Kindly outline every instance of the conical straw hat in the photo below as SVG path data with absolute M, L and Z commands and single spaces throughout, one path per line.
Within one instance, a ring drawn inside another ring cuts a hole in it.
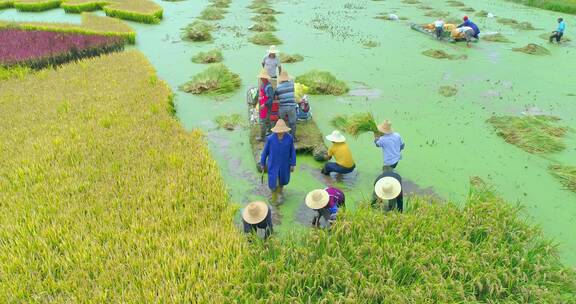
M 377 196 L 382 199 L 385 200 L 395 199 L 400 194 L 401 190 L 401 186 L 400 182 L 396 179 L 390 176 L 386 176 L 377 181 L 374 189 Z
M 283 119 L 279 119 L 276 123 L 275 127 L 270 130 L 274 133 L 283 133 L 288 132 L 292 129 L 288 127 Z
M 262 68 L 258 76 L 259 79 L 265 78 L 263 79 L 269 79 L 271 78 L 267 71 L 263 67 L 263 70 Z
M 346 141 L 346 138 L 342 135 L 340 131 L 336 130 L 334 130 L 331 134 L 326 136 L 325 138 L 329 141 L 337 143 L 341 143 Z
M 279 83 L 291 80 L 291 78 L 289 74 L 284 70 L 283 69 L 278 78 L 278 83 Z
M 383 133 L 386 134 L 392 133 L 392 131 L 391 124 L 389 120 L 385 120 L 383 123 L 377 126 L 378 130 Z
M 315 210 L 324 208 L 329 202 L 329 196 L 328 192 L 322 189 L 317 189 L 308 193 L 305 199 L 305 202 L 308 207 Z
M 260 201 L 256 201 L 248 204 L 244 209 L 242 213 L 242 217 L 247 223 L 252 224 L 257 224 L 263 221 L 266 217 L 268 213 L 268 205 L 265 203 Z

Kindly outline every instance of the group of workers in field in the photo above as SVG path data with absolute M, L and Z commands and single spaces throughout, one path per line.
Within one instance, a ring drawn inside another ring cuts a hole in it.
M 301 103 L 297 102 L 294 80 L 289 76 L 286 70 L 282 69 L 277 48 L 271 46 L 262 62 L 262 69 L 259 75 L 258 100 L 258 110 L 260 122 L 260 135 L 257 139 L 263 141 L 264 145 L 259 162 L 260 170 L 268 173 L 268 187 L 271 192 L 271 202 L 276 203 L 283 192 L 284 187 L 289 184 L 291 175 L 296 165 L 296 127 Z M 386 200 L 385 209 L 403 211 L 402 181 L 400 175 L 394 171 L 401 158 L 401 152 L 404 148 L 404 143 L 400 135 L 392 130 L 390 122 L 386 120 L 378 126 L 379 132 L 374 135 L 374 145 L 382 150 L 384 157 L 383 171 L 374 182 L 374 186 L 372 202 L 373 206 L 380 206 Z M 343 191 L 335 187 L 311 190 L 304 199 L 305 204 L 316 213 L 311 224 L 316 227 L 329 227 L 336 219 L 338 211 L 345 206 L 345 195 Z M 352 173 L 357 167 L 344 135 L 336 130 L 324 137 L 332 143 L 325 156 L 326 162 L 320 172 L 325 175 Z M 256 201 L 248 204 L 242 212 L 243 227 L 246 233 L 262 230 L 266 239 L 273 232 L 272 209 L 266 202 Z

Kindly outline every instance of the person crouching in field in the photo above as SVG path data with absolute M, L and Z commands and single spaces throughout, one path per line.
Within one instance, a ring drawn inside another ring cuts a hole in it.
M 390 211 L 396 209 L 402 213 L 403 211 L 403 194 L 401 182 L 401 176 L 395 172 L 389 171 L 390 172 L 385 172 L 378 176 L 374 184 L 374 189 L 372 202 L 372 206 L 375 207 L 387 200 L 389 202 L 385 208 L 386 211 Z
M 352 172 L 355 168 L 355 163 L 352 157 L 351 151 L 346 143 L 346 139 L 339 131 L 335 130 L 331 134 L 326 136 L 326 139 L 333 143 L 328 152 L 325 160 L 329 160 L 333 157 L 335 158 L 335 162 L 327 162 L 321 172 L 325 175 L 330 175 L 330 173 L 335 172 L 341 174 L 347 174 Z
M 261 155 L 260 165 L 263 172 L 267 167 L 268 177 L 268 185 L 272 193 L 272 202 L 276 203 L 278 199 L 278 195 L 282 195 L 283 187 L 289 183 L 290 179 L 290 175 L 296 165 L 296 156 L 293 138 L 290 134 L 286 134 L 291 130 L 286 125 L 284 119 L 279 119 L 277 122 L 275 127 L 270 130 L 274 133 L 268 137 Z
M 260 141 L 264 141 L 271 127 L 270 115 L 270 111 L 274 96 L 274 91 L 272 86 L 270 82 L 270 77 L 264 68 L 262 69 L 258 77 L 260 78 L 259 95 L 259 107 L 260 129 L 260 137 L 257 139 Z
M 305 202 L 307 206 L 317 212 L 312 222 L 313 227 L 328 228 L 336 220 L 336 216 L 340 208 L 345 207 L 345 195 L 341 190 L 333 187 L 330 187 L 325 189 L 317 189 L 308 193 L 305 199 Z
M 272 212 L 270 207 L 266 203 L 259 201 L 255 201 L 257 202 L 252 202 L 245 207 L 242 213 L 242 217 L 244 230 L 244 233 L 257 233 L 259 228 L 265 231 L 264 235 L 264 239 L 266 239 L 273 233 Z

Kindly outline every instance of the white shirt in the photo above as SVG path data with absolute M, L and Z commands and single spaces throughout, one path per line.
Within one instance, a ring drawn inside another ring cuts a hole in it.
M 458 28 L 459 33 L 460 32 L 461 33 L 465 32 L 469 30 L 472 30 L 473 32 L 473 28 L 466 26 L 462 26 L 464 27 Z
M 444 25 L 444 21 L 442 20 L 438 20 L 434 22 L 434 24 L 436 28 L 443 27 Z
M 393 14 L 389 14 L 388 19 L 391 20 L 399 20 L 399 17 L 397 15 Z

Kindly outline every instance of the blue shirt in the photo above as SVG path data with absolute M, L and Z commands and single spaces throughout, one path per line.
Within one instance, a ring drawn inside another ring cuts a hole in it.
M 478 26 L 469 19 L 465 21 L 465 22 L 458 26 L 458 28 L 466 26 L 470 27 L 474 30 L 475 34 L 475 37 L 477 37 L 480 32 Z
M 557 32 L 562 33 L 565 31 L 565 22 L 563 21 L 558 24 Z
M 390 166 L 398 162 L 401 158 L 401 150 L 403 150 L 405 145 L 401 137 L 398 133 L 394 132 L 389 134 L 385 134 L 375 141 L 376 146 L 382 148 L 384 161 L 384 165 Z

